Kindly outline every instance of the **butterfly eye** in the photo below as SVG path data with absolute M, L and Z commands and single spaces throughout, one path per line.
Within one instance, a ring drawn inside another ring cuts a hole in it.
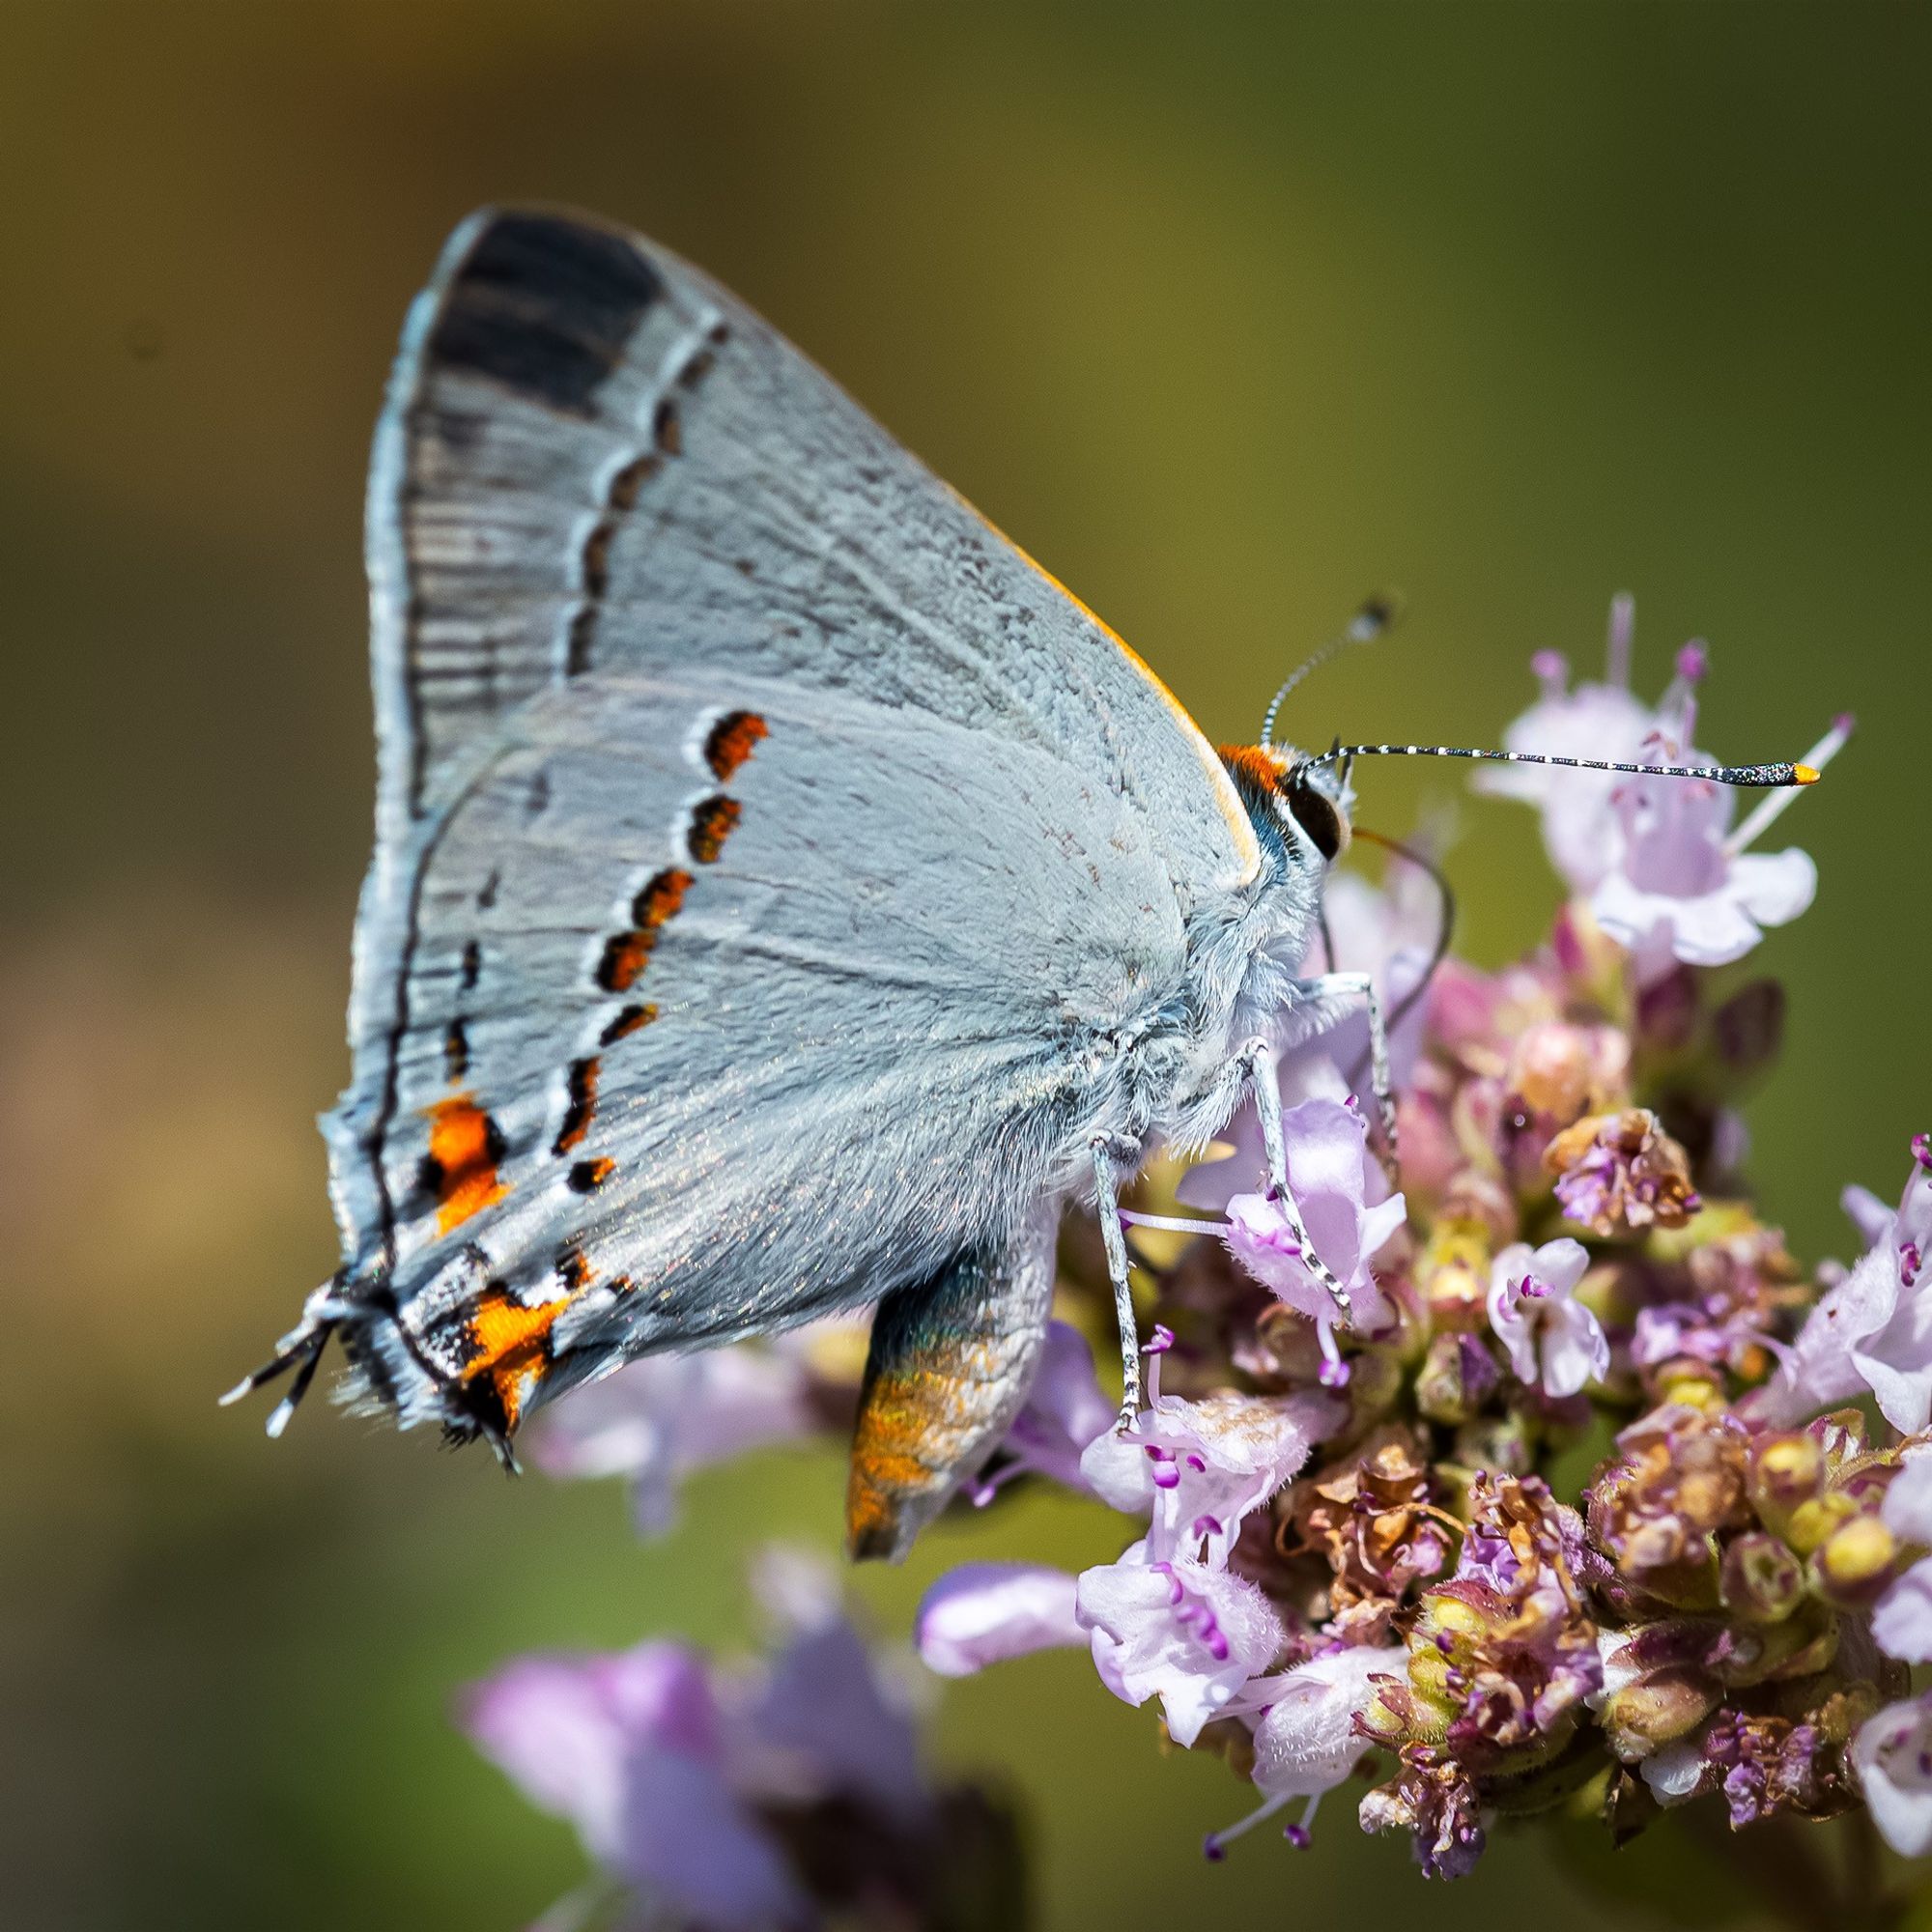
M 1283 788 L 1287 805 L 1296 823 L 1309 838 L 1325 861 L 1334 861 L 1346 840 L 1346 825 L 1338 807 L 1322 793 L 1308 784 L 1292 782 Z

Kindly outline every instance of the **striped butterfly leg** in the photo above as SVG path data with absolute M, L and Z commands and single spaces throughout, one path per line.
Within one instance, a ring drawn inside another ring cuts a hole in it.
M 1320 1281 L 1345 1321 L 1352 1317 L 1351 1298 L 1346 1287 L 1321 1258 L 1299 1215 L 1290 1188 L 1279 1085 L 1273 1047 L 1266 1039 L 1256 1038 L 1243 1048 L 1238 1058 L 1253 1092 L 1267 1164 L 1269 1196 L 1281 1210 L 1292 1237 L 1300 1249 L 1303 1265 Z M 1326 984 L 1326 980 L 1304 983 Z
M 1324 1003 L 1335 1000 L 1358 998 L 1364 1003 L 1369 1031 L 1371 1079 L 1383 1144 L 1382 1163 L 1392 1187 L 1400 1187 L 1400 1151 L 1397 1115 L 1394 1100 L 1386 1023 L 1378 995 L 1369 974 L 1333 972 L 1312 979 L 1294 981 L 1291 993 L 1295 1001 Z M 1359 1061 L 1352 1078 L 1359 1079 Z
M 1137 1421 L 1143 1401 L 1137 1321 L 1132 1299 L 1128 1258 L 1119 1202 L 1119 1180 L 1110 1141 L 1103 1135 L 1092 1143 L 1095 1188 L 1095 1202 L 1111 1287 L 1114 1294 L 1122 1363 L 1122 1398 L 1115 1426 L 1118 1433 L 1130 1430 Z
M 903 1560 L 918 1533 L 998 1447 L 1029 1392 L 1045 1334 L 1052 1297 L 1057 1214 L 1042 1208 L 1033 1213 L 1005 1251 L 967 1250 L 928 1282 L 895 1291 L 881 1300 L 874 1321 L 851 1455 L 846 1509 L 848 1551 L 854 1559 Z

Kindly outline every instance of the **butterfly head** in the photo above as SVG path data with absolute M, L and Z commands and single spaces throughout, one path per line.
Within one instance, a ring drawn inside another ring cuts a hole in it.
M 1321 869 L 1337 861 L 1348 848 L 1351 834 L 1350 811 L 1354 801 L 1346 767 L 1316 761 L 1291 747 L 1224 747 L 1220 753 L 1264 849 L 1273 853 L 1283 864 L 1300 869 Z

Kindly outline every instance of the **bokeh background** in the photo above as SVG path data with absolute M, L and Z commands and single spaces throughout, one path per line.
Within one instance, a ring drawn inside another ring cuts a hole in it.
M 580 1872 L 568 1832 L 529 1812 L 446 1724 L 452 1688 L 520 1647 L 744 1633 L 744 1556 L 775 1533 L 833 1548 L 842 1474 L 832 1453 L 774 1454 L 697 1482 L 677 1535 L 641 1548 L 613 1489 L 554 1487 L 310 1408 L 280 1446 L 213 1403 L 335 1262 L 314 1116 L 342 1080 L 348 935 L 372 809 L 358 519 L 367 438 L 403 309 L 454 220 L 485 198 L 533 195 L 582 203 L 657 235 L 736 286 L 1139 645 L 1217 737 L 1252 737 L 1276 678 L 1372 587 L 1400 583 L 1413 614 L 1389 642 L 1333 667 L 1296 701 L 1300 732 L 1491 742 L 1529 696 L 1528 653 L 1554 644 L 1594 668 L 1610 592 L 1637 593 L 1640 677 L 1654 692 L 1687 634 L 1712 640 L 1706 742 L 1740 758 L 1796 754 L 1843 707 L 1862 716 L 1855 747 L 1786 825 L 1822 863 L 1818 908 L 1763 951 L 1792 992 L 1788 1051 L 1751 1108 L 1764 1197 L 1808 1257 L 1845 1248 L 1834 1198 L 1849 1179 L 1894 1192 L 1909 1132 L 1928 1125 L 1926 787 L 1932 13 L 1918 5 L 1047 5 L 10 0 L 0 8 L 0 1262 L 8 1428 L 0 1495 L 0 1921 L 13 1928 L 520 1926 Z M 1336 1921 L 1426 1909 L 1441 1928 L 1556 1911 L 1576 1929 L 1749 1918 L 1751 1899 L 1667 1829 L 1613 1860 L 1588 1833 L 1502 1841 L 1473 1881 L 1425 1895 L 1398 1843 L 1357 1841 L 1342 1800 L 1307 1856 L 1261 1838 L 1210 1870 L 1197 1845 L 1245 1803 L 1218 1763 L 1156 1754 L 1153 1716 L 1114 1705 L 1078 1656 L 1058 1655 L 951 1690 L 936 1734 L 948 1765 L 995 1769 L 1027 1804 L 1039 1918 L 1054 1928 Z M 1453 860 L 1471 954 L 1492 961 L 1536 936 L 1555 890 L 1520 807 L 1467 802 Z M 1036 1499 L 999 1513 L 1003 1549 L 1078 1564 L 1114 1554 L 1111 1523 Z M 903 1571 L 858 1581 L 882 1630 L 902 1634 L 922 1584 L 980 1539 L 949 1521 Z M 1397 832 L 1460 786 L 1447 767 L 1364 770 L 1367 819 Z

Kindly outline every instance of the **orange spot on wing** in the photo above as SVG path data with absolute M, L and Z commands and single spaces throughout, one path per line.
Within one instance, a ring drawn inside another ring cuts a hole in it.
M 656 1019 L 658 1009 L 654 1004 L 632 1004 L 621 1009 L 605 1027 L 600 1037 L 601 1044 L 608 1046 L 637 1032 Z
M 439 1234 L 446 1235 L 476 1212 L 501 1199 L 508 1190 L 498 1179 L 498 1163 L 503 1152 L 501 1136 L 491 1118 L 468 1094 L 456 1095 L 429 1110 L 431 1127 L 427 1180 L 431 1181 L 438 1198 Z
M 573 1062 L 568 1072 L 568 1096 L 564 1119 L 554 1145 L 554 1151 L 559 1155 L 569 1151 L 583 1141 L 594 1115 L 601 1062 L 596 1056 Z
M 617 992 L 628 990 L 641 973 L 656 943 L 655 929 L 639 928 L 613 934 L 607 942 L 596 975 L 598 983 L 605 991 Z
M 695 810 L 687 842 L 693 857 L 701 864 L 716 863 L 724 844 L 742 817 L 742 807 L 738 802 L 724 795 L 718 795 L 702 801 Z
M 681 910 L 685 895 L 694 882 L 692 874 L 678 868 L 669 868 L 655 875 L 639 893 L 633 903 L 633 919 L 638 927 L 652 930 L 666 923 Z
M 551 1366 L 551 1333 L 555 1321 L 575 1296 L 568 1294 L 535 1306 L 525 1306 L 495 1286 L 480 1297 L 469 1319 L 469 1341 L 473 1353 L 460 1374 L 465 1384 L 488 1378 L 508 1428 L 514 1429 L 530 1395 Z
M 721 781 L 728 780 L 750 757 L 757 743 L 770 734 L 762 717 L 749 711 L 734 711 L 721 718 L 708 735 L 703 752 L 707 764 Z

